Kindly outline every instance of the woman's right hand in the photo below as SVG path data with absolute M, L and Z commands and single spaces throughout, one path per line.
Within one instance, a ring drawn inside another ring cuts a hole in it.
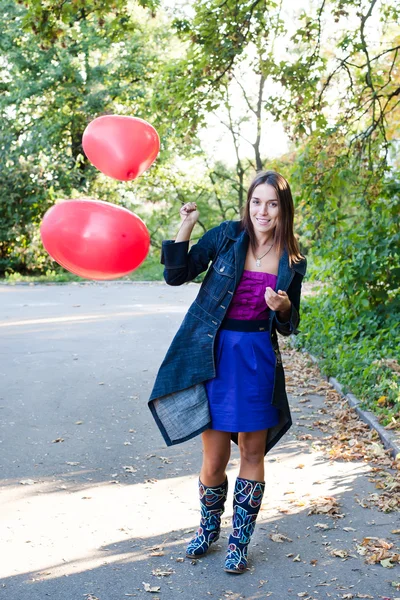
M 197 204 L 194 202 L 190 202 L 183 205 L 180 210 L 181 224 L 190 225 L 194 226 L 197 221 L 199 217 L 199 212 L 197 209 Z

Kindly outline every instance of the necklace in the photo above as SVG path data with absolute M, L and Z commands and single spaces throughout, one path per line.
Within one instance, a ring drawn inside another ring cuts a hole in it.
M 271 250 L 274 244 L 272 244 L 267 251 L 262 255 L 258 257 L 253 253 L 254 257 L 256 260 L 256 267 L 261 267 L 261 262 L 262 258 L 264 258 Z

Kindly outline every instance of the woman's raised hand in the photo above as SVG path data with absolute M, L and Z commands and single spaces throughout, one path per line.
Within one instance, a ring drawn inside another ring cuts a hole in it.
M 181 224 L 190 225 L 194 226 L 197 221 L 199 217 L 199 212 L 197 209 L 197 204 L 194 202 L 190 202 L 185 204 L 180 208 Z

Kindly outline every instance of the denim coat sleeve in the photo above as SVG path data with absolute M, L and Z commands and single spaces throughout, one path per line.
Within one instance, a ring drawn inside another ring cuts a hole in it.
M 301 272 L 296 271 L 287 291 L 288 296 L 291 302 L 291 311 L 289 320 L 284 323 L 280 321 L 276 313 L 275 314 L 275 323 L 277 331 L 284 336 L 288 336 L 292 334 L 296 335 L 299 333 L 298 326 L 300 322 L 300 302 L 302 281 L 306 271 L 306 259 L 304 258 L 299 265 L 299 270 L 301 267 Z
M 161 262 L 165 266 L 164 273 L 164 277 L 167 284 L 174 286 L 179 286 L 194 279 L 208 268 L 209 263 L 214 259 L 218 251 L 227 222 L 223 222 L 222 224 L 207 231 L 189 251 L 189 241 L 177 242 L 170 240 L 163 241 L 162 245 Z

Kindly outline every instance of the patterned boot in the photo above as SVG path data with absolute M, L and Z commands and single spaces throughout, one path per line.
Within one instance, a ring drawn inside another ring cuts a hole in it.
M 265 487 L 265 483 L 261 482 L 253 481 L 241 478 L 237 478 L 234 491 L 233 512 L 233 532 L 229 538 L 227 554 L 225 564 L 225 571 L 232 573 L 243 573 L 247 567 L 247 561 L 248 545 L 255 528 L 256 519 L 261 505 Z
M 200 558 L 206 554 L 211 544 L 219 539 L 221 516 L 224 510 L 224 505 L 227 497 L 228 483 L 228 478 L 222 485 L 215 487 L 207 487 L 199 481 L 199 494 L 201 506 L 201 516 L 200 525 L 195 536 L 189 544 L 186 551 L 187 558 Z

